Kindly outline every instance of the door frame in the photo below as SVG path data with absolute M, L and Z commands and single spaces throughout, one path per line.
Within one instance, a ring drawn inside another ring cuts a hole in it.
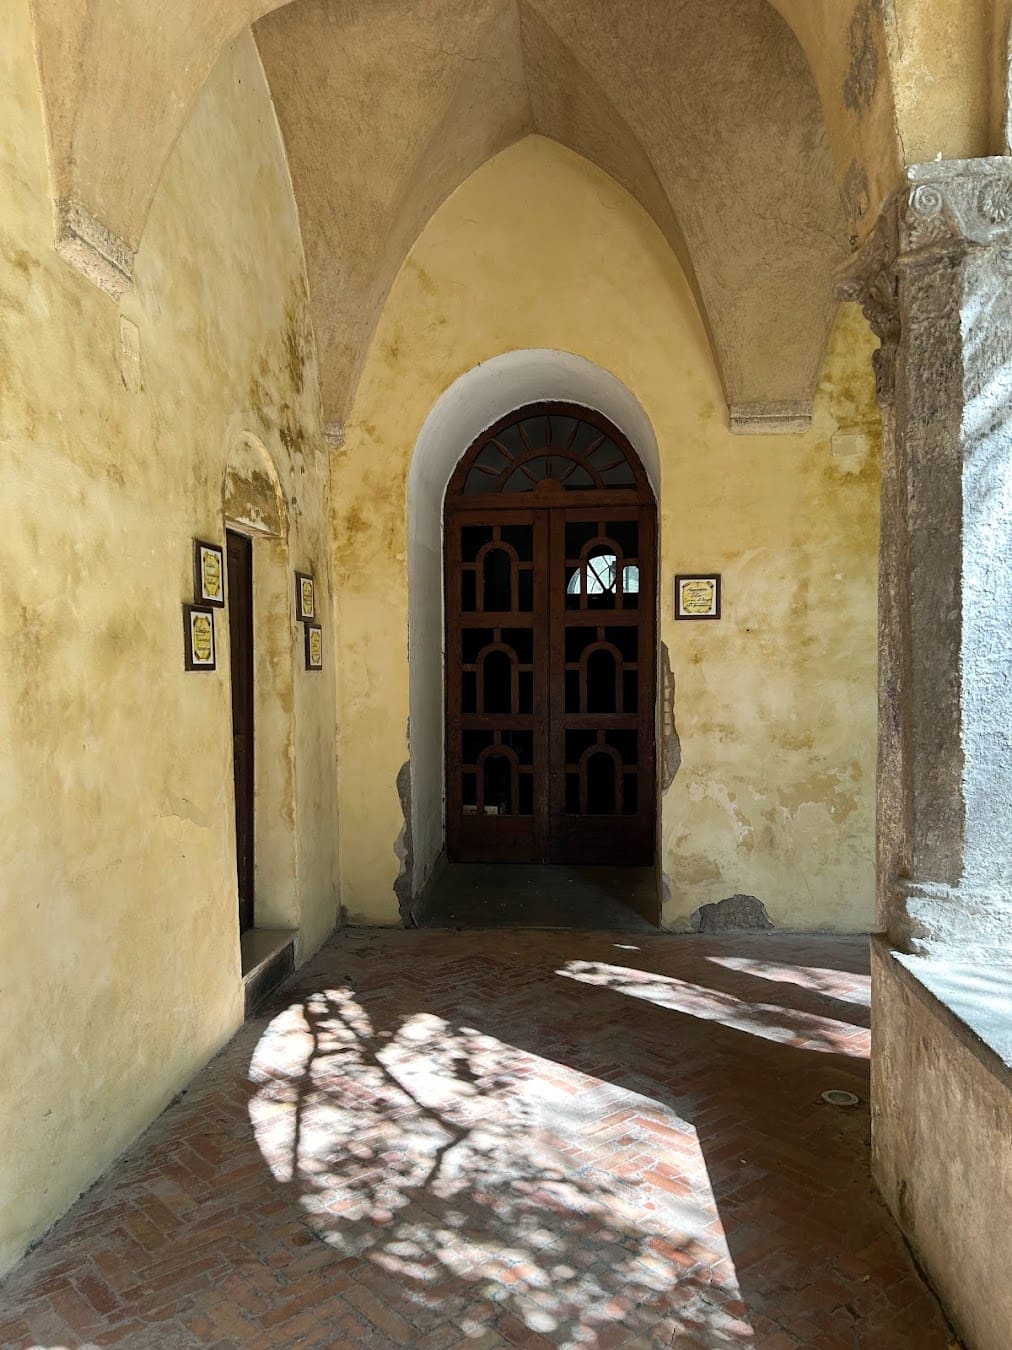
M 635 510 L 647 535 L 639 547 L 649 561 L 652 596 L 643 626 L 649 632 L 650 716 L 640 718 L 640 751 L 644 777 L 651 789 L 650 809 L 645 812 L 640 797 L 641 824 L 649 838 L 649 861 L 639 865 L 658 866 L 661 809 L 660 711 L 662 691 L 661 673 L 659 551 L 657 499 L 640 456 L 632 442 L 612 420 L 591 406 L 566 400 L 543 400 L 520 404 L 485 428 L 459 458 L 447 485 L 441 509 L 441 586 L 442 604 L 441 647 L 443 728 L 442 745 L 444 851 L 451 846 L 451 805 L 455 795 L 451 782 L 449 747 L 453 729 L 449 677 L 452 662 L 460 667 L 460 652 L 453 649 L 459 635 L 451 629 L 447 588 L 454 560 L 459 574 L 460 533 L 449 526 L 464 515 L 483 519 L 485 524 L 505 523 L 511 512 L 544 517 L 548 533 L 555 533 L 554 519 L 564 520 L 563 511 L 600 512 Z M 463 484 L 480 450 L 501 431 L 524 419 L 550 415 L 576 418 L 600 429 L 621 448 L 635 476 L 635 485 L 621 488 L 602 486 L 570 492 L 558 484 L 540 484 L 545 491 L 514 493 L 463 493 Z M 544 776 L 546 793 L 551 797 L 553 769 L 557 756 L 550 747 Z M 548 658 L 545 682 L 551 680 L 555 653 Z M 658 893 L 657 913 L 644 916 L 654 922 L 659 921 L 660 897 Z M 551 576 L 551 559 L 546 554 L 545 575 Z
M 226 443 L 220 528 L 249 538 L 253 551 L 254 705 L 255 810 L 255 928 L 298 930 L 302 924 L 297 853 L 295 778 L 295 712 L 301 653 L 293 607 L 288 506 L 278 472 L 264 442 L 238 420 Z M 234 847 L 234 800 L 229 818 L 230 852 Z M 221 614 L 227 624 L 231 618 L 227 609 Z
M 254 556 L 253 541 L 247 533 L 227 526 L 225 541 L 226 567 L 226 593 L 228 598 L 229 678 L 233 747 L 234 816 L 239 925 L 240 934 L 255 927 L 256 893 L 256 785 L 257 781 L 256 728 L 256 633 L 254 593 Z M 245 584 L 242 607 L 236 603 L 234 558 L 241 553 Z M 246 755 L 248 771 L 242 784 L 236 761 L 236 739 L 243 735 L 247 741 Z M 245 726 L 236 731 L 237 693 L 241 682 L 248 707 L 240 711 Z M 237 670 L 236 652 L 246 647 L 246 666 Z M 245 857 L 240 845 L 243 829 L 249 834 Z

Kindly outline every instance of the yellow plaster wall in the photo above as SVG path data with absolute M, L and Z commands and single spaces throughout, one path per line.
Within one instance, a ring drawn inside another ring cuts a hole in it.
M 276 463 L 291 519 L 280 566 L 315 567 L 324 622 L 329 622 L 327 471 L 300 239 L 285 159 L 256 50 L 248 33 L 225 51 L 171 156 L 137 258 L 135 290 L 118 306 L 55 256 L 45 133 L 27 0 L 11 0 L 0 45 L 0 734 L 3 768 L 0 774 L 0 1271 L 77 1196 L 237 1027 L 242 1015 L 234 851 L 227 615 L 218 625 L 218 671 L 184 674 L 180 602 L 192 599 L 191 537 L 223 538 L 222 489 L 227 455 L 243 429 L 260 437 Z M 333 924 L 337 903 L 333 673 L 307 675 L 290 603 L 273 606 L 272 659 L 286 663 L 292 764 L 261 764 L 261 775 L 288 773 L 291 897 L 273 897 L 297 918 L 303 955 L 316 947 Z M 143 389 L 120 363 L 120 315 L 138 325 Z
M 661 455 L 661 638 L 671 653 L 683 764 L 662 802 L 661 860 L 666 890 L 664 924 L 681 927 L 699 905 L 742 891 L 760 896 L 778 926 L 856 930 L 872 925 L 873 895 L 878 427 L 870 365 L 872 340 L 858 312 L 842 308 L 832 336 L 810 434 L 737 438 L 728 431 L 720 386 L 688 287 L 663 237 L 640 207 L 601 171 L 555 143 L 532 136 L 480 168 L 437 212 L 414 246 L 385 307 L 365 365 L 343 451 L 332 471 L 335 576 L 340 660 L 342 899 L 353 922 L 397 923 L 395 845 L 404 822 L 395 779 L 408 754 L 406 482 L 414 442 L 432 407 L 454 380 L 482 361 L 512 349 L 548 347 L 579 354 L 616 375 L 640 401 L 654 428 Z M 711 568 L 724 574 L 724 619 L 716 624 L 676 624 L 672 618 L 672 575 Z M 865 436 L 865 453 L 845 458 L 831 455 L 831 438 L 840 429 Z
M 1002 106 L 1006 89 L 1007 37 L 1005 30 L 1005 0 L 895 0 L 886 8 L 888 53 L 896 111 L 896 127 L 902 160 L 907 163 L 925 162 L 937 158 L 964 158 L 1003 153 L 1004 146 Z

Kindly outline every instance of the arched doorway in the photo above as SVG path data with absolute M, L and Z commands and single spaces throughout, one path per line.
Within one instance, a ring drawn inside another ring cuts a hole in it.
M 641 462 L 627 438 L 602 414 L 581 405 L 544 401 L 512 411 L 483 432 L 462 458 L 449 483 L 445 505 L 446 715 L 446 836 L 449 861 L 645 865 L 653 862 L 655 831 L 656 511 L 652 492 Z

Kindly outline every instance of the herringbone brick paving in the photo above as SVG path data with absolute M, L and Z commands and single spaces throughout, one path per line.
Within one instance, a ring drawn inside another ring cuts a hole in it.
M 518 931 L 455 933 L 345 933 L 329 944 L 264 1015 L 250 1022 L 103 1182 L 80 1202 L 0 1289 L 0 1343 L 4 1346 L 524 1346 L 754 1346 L 759 1350 L 947 1347 L 950 1334 L 868 1179 L 868 955 L 863 940 L 774 936 L 741 939 Z M 819 1098 L 831 1086 L 858 1093 L 859 1108 L 833 1108 Z

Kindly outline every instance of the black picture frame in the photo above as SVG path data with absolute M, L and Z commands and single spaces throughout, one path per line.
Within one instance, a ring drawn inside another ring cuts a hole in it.
M 300 622 L 316 622 L 315 599 L 315 583 L 311 574 L 295 571 L 295 580 L 296 616 Z M 306 607 L 305 602 L 307 585 L 310 598 L 310 608 Z
M 185 604 L 182 607 L 183 614 L 185 670 L 189 672 L 216 670 L 216 638 L 214 617 L 215 611 L 213 607 L 207 605 Z M 209 638 L 210 646 L 209 659 L 201 655 L 204 629 L 197 621 L 201 618 L 206 618 L 209 623 Z
M 721 573 L 696 573 L 692 574 L 675 574 L 675 605 L 674 616 L 677 621 L 712 621 L 721 619 L 722 587 Z M 708 612 L 692 612 L 683 607 L 683 587 L 685 583 L 712 583 L 714 589 L 712 603 Z
M 194 604 L 224 609 L 226 602 L 226 587 L 224 550 L 221 545 L 194 537 L 193 542 Z M 209 564 L 211 556 L 217 561 L 217 589 L 214 588 L 214 569 Z
M 305 667 L 306 671 L 319 671 L 323 669 L 323 656 L 322 625 L 315 623 L 307 622 L 304 627 Z

